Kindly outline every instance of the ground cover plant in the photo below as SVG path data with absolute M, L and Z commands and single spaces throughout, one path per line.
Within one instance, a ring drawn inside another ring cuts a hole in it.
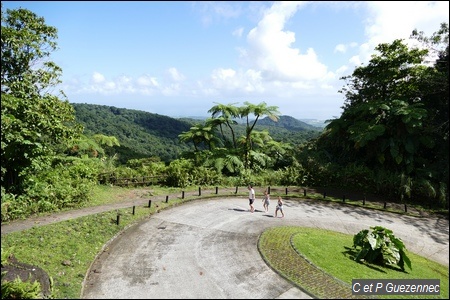
M 391 230 L 380 226 L 372 226 L 370 232 L 367 228 L 362 230 L 353 237 L 353 247 L 359 251 L 354 259 L 359 262 L 363 260 L 369 263 L 372 263 L 384 265 L 398 265 L 404 272 L 406 263 L 410 270 L 412 268 L 410 260 L 406 254 L 406 248 L 402 240 L 396 237 Z

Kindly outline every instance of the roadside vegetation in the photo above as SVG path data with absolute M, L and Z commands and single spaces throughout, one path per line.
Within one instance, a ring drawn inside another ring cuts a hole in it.
M 78 299 L 81 295 L 82 283 L 91 265 L 110 240 L 127 228 L 149 217 L 156 212 L 197 199 L 223 198 L 234 194 L 234 188 L 229 188 L 224 192 L 222 187 L 216 195 L 214 187 L 205 187 L 202 196 L 198 196 L 198 190 L 193 188 L 184 189 L 187 197 L 181 199 L 181 189 L 142 188 L 141 194 L 144 199 L 158 196 L 177 195 L 168 201 L 154 201 L 150 207 L 146 205 L 135 205 L 134 214 L 132 207 L 114 210 L 47 225 L 38 226 L 22 231 L 1 235 L 2 256 L 12 254 L 21 262 L 42 267 L 52 279 L 52 298 L 61 299 Z M 324 271 L 346 283 L 355 274 L 363 274 L 361 278 L 382 278 L 380 272 L 391 278 L 425 278 L 419 276 L 436 276 L 431 278 L 441 278 L 441 289 L 448 291 L 448 287 L 443 282 L 446 277 L 448 283 L 448 268 L 408 252 L 414 270 L 403 273 L 394 268 L 382 267 L 374 270 L 373 265 L 359 264 L 351 258 L 357 251 L 351 249 L 353 241 L 351 236 L 336 233 L 297 227 L 289 228 L 280 227 L 263 233 L 258 246 L 262 256 L 271 267 L 281 275 L 317 296 L 325 298 L 334 298 L 347 295 L 350 290 L 348 286 L 343 286 L 344 294 L 332 288 L 321 290 L 326 286 L 324 282 L 315 280 L 316 276 L 321 276 Z M 130 192 L 136 189 L 98 186 L 93 197 L 92 207 L 100 205 L 119 203 L 130 198 Z M 363 206 L 361 199 L 357 199 L 352 203 L 343 203 L 341 198 L 327 197 L 325 200 L 321 194 L 308 194 L 305 199 L 302 189 L 291 188 L 288 198 L 300 201 L 309 199 L 339 203 L 343 205 L 354 205 Z M 319 268 L 313 267 L 309 272 L 299 263 L 278 264 L 278 263 L 302 260 L 302 255 Z M 237 195 L 247 197 L 246 188 L 240 188 Z M 365 208 L 386 211 L 379 204 Z M 401 210 L 389 209 L 393 213 L 406 214 Z M 309 286 L 302 278 L 314 279 Z M 282 187 L 273 187 L 273 190 L 283 191 Z M 326 243 L 329 247 L 319 247 Z M 283 259 L 279 260 L 281 252 Z M 119 215 L 119 224 L 116 223 Z
M 343 77 L 345 84 L 340 92 L 345 96 L 342 117 L 331 120 L 320 134 L 302 133 L 301 138 L 310 138 L 296 144 L 297 137 L 283 131 L 276 140 L 261 121 L 265 118 L 278 123 L 281 113 L 277 107 L 264 103 L 217 103 L 207 112 L 212 115 L 203 122 L 176 124 L 164 145 L 180 143 L 180 152 L 163 150 L 159 139 L 140 146 L 140 150 L 155 147 L 154 154 L 143 158 L 140 153 L 127 151 L 143 137 L 133 134 L 137 131 L 127 131 L 127 138 L 115 136 L 116 130 L 102 131 L 103 126 L 97 126 L 98 131 L 86 130 L 62 90 L 58 95 L 50 93 L 60 82 L 61 68 L 49 59 L 57 47 L 57 28 L 47 25 L 43 18 L 26 9 L 1 10 L 1 223 L 89 206 L 102 202 L 97 193 L 100 189 L 114 199 L 108 187 L 123 182 L 130 187 L 149 178 L 154 189 L 195 189 L 199 186 L 245 186 L 250 183 L 256 186 L 286 186 L 334 188 L 375 194 L 408 207 L 414 206 L 448 213 L 449 151 L 448 135 L 449 93 L 448 24 L 443 23 L 430 38 L 414 28 L 411 36 L 421 44 L 418 48 L 410 48 L 403 40 L 377 45 L 375 54 L 367 64 L 356 68 L 351 75 Z M 69 241 L 64 245 L 57 239 L 34 258 L 55 277 L 64 273 L 44 258 L 61 246 L 74 257 L 66 258 L 82 266 L 72 278 L 55 281 L 58 289 L 63 290 L 75 284 L 92 258 L 89 253 L 83 254 L 76 244 Z M 92 232 L 84 231 L 93 218 L 100 224 L 111 222 L 111 212 L 95 217 L 71 221 L 66 233 L 88 240 L 98 235 L 99 240 L 91 240 L 96 250 L 108 239 L 93 227 Z M 43 242 L 54 230 L 57 237 L 60 233 L 51 226 L 25 232 L 27 239 Z M 20 245 L 18 233 L 2 237 L 2 251 L 9 252 L 14 244 L 7 241 L 14 238 Z M 153 129 L 152 134 L 162 134 L 159 126 L 153 126 L 150 118 L 137 114 L 139 123 Z M 112 109 L 117 124 L 122 119 L 121 111 Z M 118 231 L 119 225 L 110 232 L 103 232 L 108 236 Z M 128 214 L 122 211 L 124 227 Z M 32 258 L 24 254 L 22 258 L 30 262 Z

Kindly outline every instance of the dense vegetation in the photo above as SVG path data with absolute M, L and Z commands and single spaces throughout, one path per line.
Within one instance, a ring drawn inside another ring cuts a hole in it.
M 98 134 L 116 137 L 121 144 L 105 150 L 109 156 L 117 154 L 119 164 L 126 164 L 128 160 L 156 157 L 167 163 L 180 157 L 183 152 L 194 151 L 194 143 L 185 143 L 180 141 L 179 134 L 189 130 L 191 126 L 203 123 L 205 121 L 188 118 L 177 119 L 162 115 L 136 110 L 102 105 L 71 103 L 75 110 L 75 118 L 84 128 L 84 133 L 91 136 Z M 319 135 L 323 128 L 312 126 L 289 116 L 280 116 L 279 122 L 274 122 L 267 118 L 262 119 L 257 127 L 266 130 L 270 133 L 274 140 L 288 142 L 294 145 L 298 145 Z M 245 131 L 245 126 L 237 121 L 235 131 L 242 135 Z
M 414 29 L 412 36 L 422 43 L 421 48 L 410 48 L 401 40 L 379 45 L 369 63 L 356 68 L 352 75 L 341 78 L 347 82 L 341 91 L 346 98 L 341 117 L 331 120 L 324 130 L 306 126 L 288 116 L 282 116 L 277 107 L 261 102 L 257 104 L 246 102 L 241 106 L 217 103 L 208 111 L 211 117 L 200 121 L 175 119 L 145 112 L 98 105 L 70 104 L 62 90 L 58 96 L 49 92 L 57 85 L 62 70 L 49 59 L 51 52 L 56 49 L 57 29 L 46 25 L 44 19 L 25 9 L 2 11 L 1 133 L 1 217 L 3 222 L 37 213 L 79 207 L 90 201 L 92 187 L 111 178 L 145 176 L 158 177 L 158 183 L 165 186 L 180 187 L 196 185 L 245 185 L 251 182 L 256 185 L 336 186 L 342 188 L 374 192 L 405 203 L 411 201 L 429 206 L 448 207 L 448 24 L 444 24 L 429 38 Z M 437 60 L 427 61 L 429 54 L 435 55 Z
M 91 136 L 98 133 L 108 136 L 115 136 L 121 144 L 108 150 L 107 154 L 110 156 L 117 154 L 119 163 L 124 164 L 131 159 L 138 159 L 152 157 L 158 157 L 163 161 L 170 161 L 177 158 L 182 151 L 188 151 L 191 147 L 184 143 L 179 143 L 178 134 L 189 129 L 190 124 L 184 121 L 180 121 L 169 117 L 142 111 L 98 105 L 71 103 L 75 110 L 76 120 L 83 125 L 85 134 Z
M 175 187 L 211 185 L 240 186 L 247 184 L 289 186 L 329 186 L 373 192 L 384 195 L 392 201 L 411 201 L 432 207 L 448 207 L 448 105 L 449 89 L 448 24 L 444 24 L 430 38 L 414 29 L 412 36 L 422 43 L 422 48 L 409 48 L 402 39 L 380 45 L 368 65 L 357 67 L 351 75 L 341 78 L 347 82 L 341 91 L 346 99 L 341 117 L 331 120 L 323 131 L 306 126 L 287 116 L 282 116 L 277 107 L 246 102 L 241 106 L 217 103 L 208 111 L 212 116 L 203 121 L 179 120 L 144 112 L 97 105 L 70 104 L 62 91 L 57 95 L 49 92 L 58 84 L 62 70 L 48 58 L 56 48 L 57 29 L 46 25 L 44 19 L 25 9 L 1 10 L 1 221 L 5 222 L 39 213 L 79 207 L 93 201 L 91 190 L 97 185 L 108 182 L 108 178 L 146 176 L 157 177 L 160 185 Z M 427 61 L 429 54 L 435 55 L 437 60 Z
M 410 48 L 400 39 L 388 44 L 381 44 L 376 47 L 377 54 L 373 55 L 368 65 L 356 68 L 351 76 L 342 77 L 347 83 L 341 91 L 346 98 L 341 117 L 330 122 L 318 140 L 309 143 L 299 154 L 299 160 L 313 162 L 316 174 L 329 174 L 319 179 L 316 184 L 325 185 L 339 182 L 344 185 L 353 185 L 362 189 L 368 189 L 405 202 L 412 201 L 430 205 L 445 205 L 448 209 L 448 180 L 449 150 L 448 145 L 449 117 L 449 63 L 448 24 L 442 23 L 440 29 L 429 38 L 414 29 L 412 37 L 423 43 L 424 48 Z M 429 55 L 436 56 L 437 60 L 431 64 L 427 61 Z

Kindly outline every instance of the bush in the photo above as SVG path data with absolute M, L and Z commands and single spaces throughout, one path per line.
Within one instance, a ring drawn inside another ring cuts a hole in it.
M 406 249 L 402 241 L 394 236 L 392 231 L 381 226 L 377 226 L 371 227 L 372 231 L 367 230 L 362 230 L 353 237 L 353 247 L 355 248 L 360 247 L 361 248 L 357 254 L 355 260 L 360 261 L 364 259 L 367 262 L 382 265 L 398 265 L 404 272 L 404 267 L 405 263 L 412 271 L 411 263 L 405 252 Z

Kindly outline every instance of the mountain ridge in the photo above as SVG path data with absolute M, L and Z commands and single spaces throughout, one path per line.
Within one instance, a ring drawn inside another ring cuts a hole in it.
M 192 126 L 202 122 L 202 120 L 186 118 L 177 118 L 134 109 L 118 108 L 114 106 L 80 103 L 71 103 L 75 111 L 76 121 L 83 126 L 87 135 L 102 134 L 109 136 L 115 136 L 121 145 L 112 149 L 119 155 L 120 163 L 125 163 L 130 159 L 136 159 L 152 157 L 157 157 L 166 162 L 179 158 L 183 152 L 194 151 L 193 144 L 180 142 L 179 135 L 184 132 L 189 131 Z M 268 130 L 274 140 L 286 142 L 296 145 L 316 136 L 321 132 L 322 128 L 309 125 L 292 117 L 286 116 L 281 116 L 278 122 L 273 122 L 267 117 L 257 120 L 257 130 Z M 237 134 L 245 133 L 245 124 L 238 124 L 236 130 Z

